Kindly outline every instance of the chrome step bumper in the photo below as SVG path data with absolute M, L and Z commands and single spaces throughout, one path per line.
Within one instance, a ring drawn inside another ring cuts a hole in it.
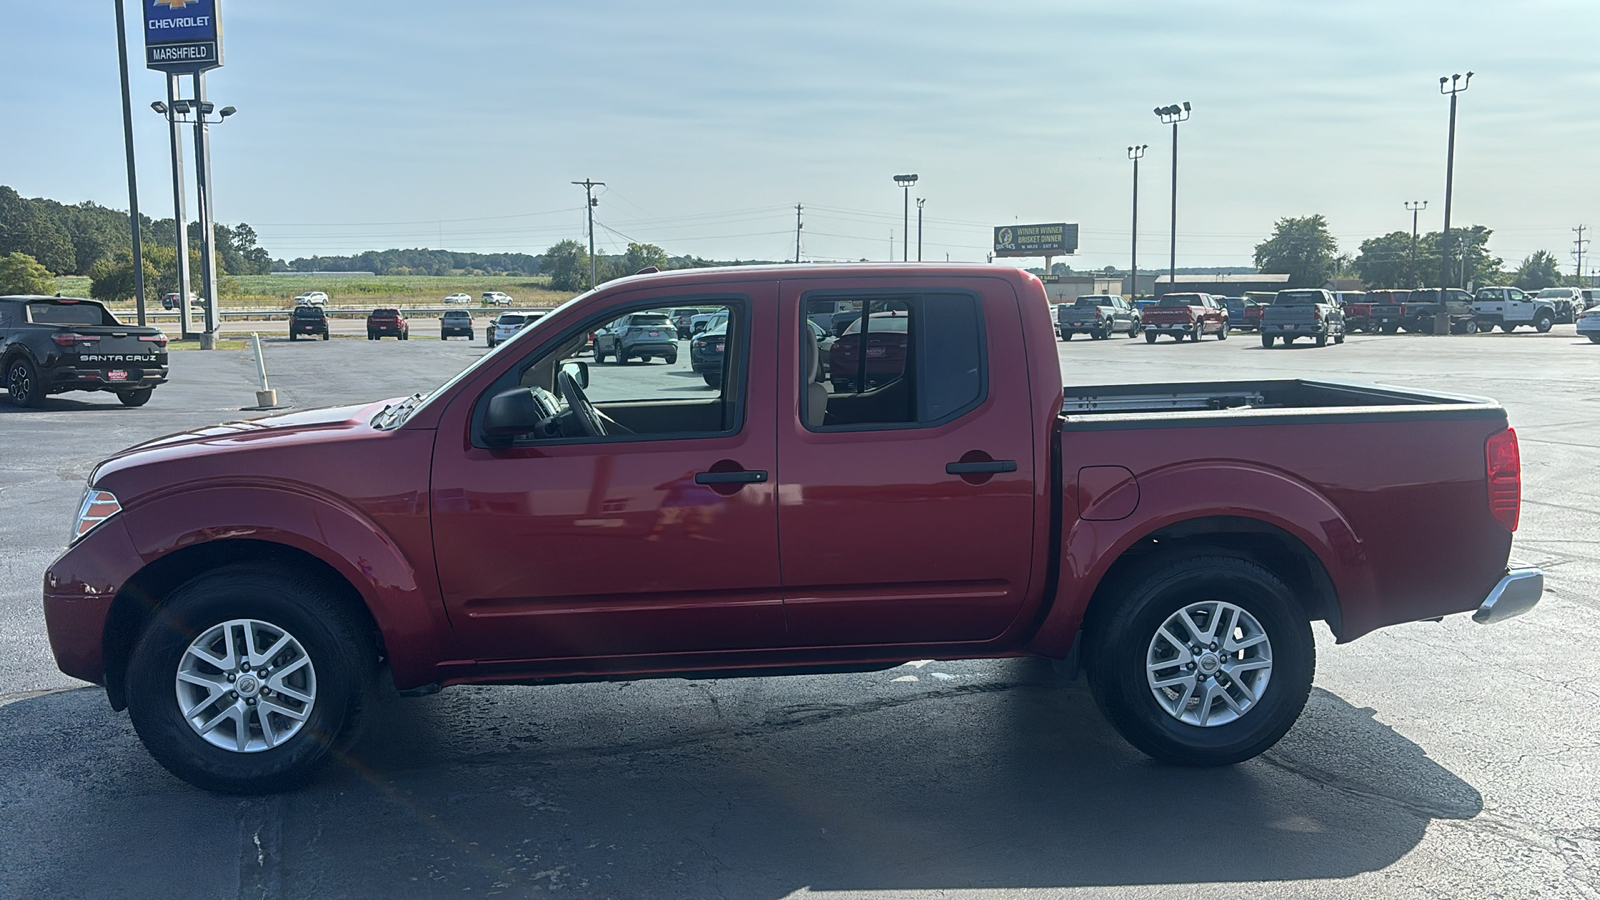
M 1478 624 L 1494 624 L 1519 615 L 1533 608 L 1538 602 L 1542 594 L 1543 586 L 1542 570 L 1533 566 L 1510 568 L 1483 601 L 1472 617 Z

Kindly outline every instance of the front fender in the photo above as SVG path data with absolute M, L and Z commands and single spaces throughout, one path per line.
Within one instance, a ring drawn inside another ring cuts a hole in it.
M 402 689 L 433 681 L 433 667 L 453 651 L 453 635 L 439 595 L 428 530 L 425 493 L 382 500 L 375 516 L 343 499 L 300 484 L 233 483 L 189 488 L 140 501 L 119 515 L 146 566 L 199 545 L 234 539 L 267 542 L 297 549 L 329 565 L 359 593 L 382 636 L 396 685 Z M 402 542 L 376 519 L 409 521 L 417 534 Z
M 1186 521 L 1223 517 L 1249 519 L 1279 528 L 1301 542 L 1321 562 L 1334 587 L 1342 617 L 1349 607 L 1370 605 L 1376 593 L 1363 545 L 1344 513 L 1312 486 L 1288 473 L 1263 466 L 1235 461 L 1190 461 L 1137 475 L 1138 503 L 1131 515 L 1117 521 L 1095 521 L 1078 518 L 1078 487 L 1075 474 L 1065 488 L 1064 514 L 1066 521 L 1062 540 L 1060 577 L 1055 602 L 1029 649 L 1047 656 L 1063 657 L 1071 648 L 1090 601 L 1114 563 L 1135 544 L 1154 533 Z

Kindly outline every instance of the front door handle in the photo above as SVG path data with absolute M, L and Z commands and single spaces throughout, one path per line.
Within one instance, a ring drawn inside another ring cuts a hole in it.
M 947 463 L 945 470 L 947 474 L 956 475 L 1006 473 L 1017 471 L 1017 464 L 1015 460 L 987 460 L 983 461 L 959 462 Z
M 730 484 L 763 483 L 768 482 L 768 472 L 763 470 L 744 470 L 738 471 L 718 472 L 714 471 L 700 472 L 695 475 L 695 483 L 703 485 Z

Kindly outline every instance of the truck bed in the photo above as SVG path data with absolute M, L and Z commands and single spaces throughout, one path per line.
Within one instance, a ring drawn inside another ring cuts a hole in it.
M 1504 419 L 1504 412 L 1497 402 L 1481 398 L 1360 383 L 1295 379 L 1290 380 L 1065 386 L 1062 413 L 1064 430 L 1137 427 L 1140 422 L 1165 427 L 1187 424 L 1211 426 L 1230 423 L 1257 425 L 1338 417 L 1339 421 L 1405 418 L 1471 418 Z

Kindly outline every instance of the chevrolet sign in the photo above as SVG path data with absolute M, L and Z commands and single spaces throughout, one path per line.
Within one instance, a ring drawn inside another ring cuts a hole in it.
M 141 0 L 144 18 L 147 67 L 174 74 L 200 72 L 222 65 L 220 26 L 217 14 L 218 0 Z

